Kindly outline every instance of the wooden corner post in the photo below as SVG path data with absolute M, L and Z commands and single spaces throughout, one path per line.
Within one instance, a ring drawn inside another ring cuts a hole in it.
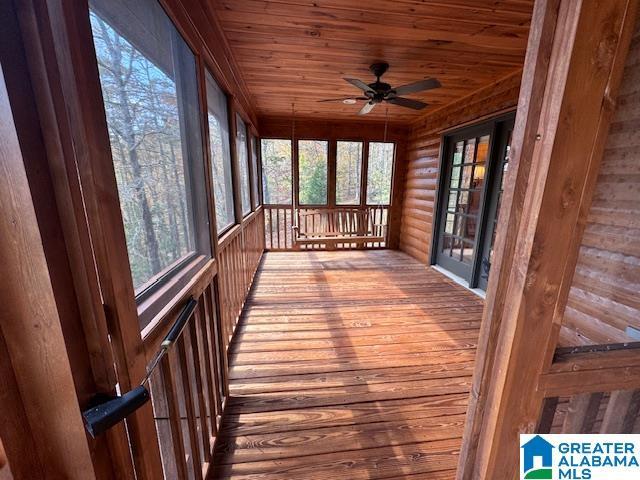
M 507 213 L 500 216 L 496 256 L 500 259 L 492 270 L 489 286 L 463 448 L 458 471 L 458 479 L 515 478 L 518 470 L 519 434 L 535 431 L 544 399 L 537 387 L 540 378 L 548 369 L 556 343 L 595 181 L 636 16 L 637 0 L 538 0 L 535 6 L 512 147 L 512 158 L 503 207 Z

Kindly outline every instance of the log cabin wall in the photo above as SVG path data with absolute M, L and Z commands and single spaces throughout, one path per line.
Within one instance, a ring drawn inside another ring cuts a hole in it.
M 517 104 L 522 71 L 518 71 L 503 79 L 470 95 L 428 114 L 412 124 L 407 143 L 406 162 L 404 166 L 405 177 L 400 230 L 399 235 L 399 248 L 425 264 L 430 263 L 430 252 L 432 241 L 432 227 L 436 212 L 435 206 L 440 164 L 440 146 L 443 133 L 455 127 L 477 122 L 515 108 Z
M 637 21 L 624 72 L 616 107 L 599 172 L 569 296 L 559 340 L 561 346 L 616 343 L 640 340 L 640 300 L 638 296 L 640 284 L 640 208 L 638 201 L 640 190 L 640 21 Z M 627 331 L 628 326 L 636 330 L 636 335 L 631 337 Z

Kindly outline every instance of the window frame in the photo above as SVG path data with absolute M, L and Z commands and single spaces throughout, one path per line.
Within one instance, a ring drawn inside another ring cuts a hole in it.
M 260 145 L 260 178 L 261 186 L 262 206 L 270 207 L 273 206 L 284 206 L 288 207 L 294 205 L 296 199 L 294 195 L 296 194 L 295 189 L 295 167 L 294 157 L 296 154 L 294 147 L 295 142 L 292 142 L 291 138 L 281 137 L 259 137 Z M 271 140 L 284 141 L 289 142 L 291 151 L 290 164 L 291 175 L 290 194 L 290 203 L 266 203 L 264 196 L 264 171 L 262 151 L 262 142 Z
M 233 228 L 238 222 L 236 214 L 235 176 L 234 165 L 234 141 L 231 121 L 233 113 L 232 98 L 229 92 L 221 83 L 212 69 L 206 61 L 202 61 L 204 103 L 201 109 L 208 115 L 207 85 L 206 78 L 207 73 L 211 76 L 220 90 L 225 96 L 227 115 L 227 133 L 229 144 L 229 163 L 231 183 L 232 222 L 220 230 L 215 213 L 217 211 L 215 193 L 215 188 L 213 184 L 213 172 L 210 139 L 210 134 L 208 118 L 203 123 L 204 125 L 206 150 L 205 154 L 207 163 L 210 170 L 208 173 L 209 177 L 211 201 L 212 199 L 213 217 L 215 220 L 215 233 L 218 240 Z
M 295 170 L 294 173 L 296 179 L 292 181 L 295 191 L 295 195 L 296 205 L 301 208 L 313 209 L 316 208 L 330 208 L 335 202 L 335 194 L 332 202 L 331 194 L 332 190 L 331 186 L 332 170 L 331 162 L 332 154 L 332 145 L 336 142 L 329 138 L 321 138 L 305 137 L 295 139 L 295 151 L 292 151 L 292 157 L 295 158 L 294 165 Z M 309 204 L 300 202 L 300 163 L 299 159 L 300 143 L 302 141 L 317 141 L 326 142 L 326 163 L 327 167 L 326 180 L 326 199 L 325 203 L 319 204 Z
M 255 211 L 263 204 L 259 180 L 260 176 L 260 149 L 257 145 L 261 145 L 259 136 L 250 130 L 249 133 L 249 148 L 250 178 L 250 186 L 252 211 Z
M 235 157 L 235 161 L 237 176 L 237 193 L 236 198 L 239 202 L 236 208 L 240 213 L 240 220 L 236 223 L 240 223 L 253 212 L 252 205 L 250 155 L 249 137 L 250 127 L 250 123 L 245 120 L 241 112 L 234 108 L 232 114 L 235 115 Z M 245 164 L 247 171 L 247 180 L 246 185 L 248 197 L 248 208 L 245 212 L 243 208 L 243 190 L 241 170 L 241 157 L 239 153 L 239 136 L 238 121 L 243 123 L 245 130 L 245 146 L 246 160 Z
M 192 57 L 180 56 L 175 47 L 171 49 L 171 60 L 174 65 L 185 61 L 192 62 L 193 68 L 192 77 L 187 76 L 191 73 L 174 66 L 176 97 L 178 108 L 178 120 L 185 173 L 185 200 L 191 207 L 188 221 L 193 224 L 194 249 L 176 260 L 152 276 L 137 289 L 134 284 L 130 264 L 128 246 L 124 245 L 129 276 L 134 296 L 137 314 L 138 326 L 142 339 L 156 327 L 161 318 L 162 311 L 205 265 L 214 258 L 215 253 L 211 233 L 212 211 L 208 200 L 209 192 L 206 178 L 208 154 L 204 149 L 202 125 L 203 121 L 202 112 L 200 55 L 169 13 L 160 2 L 156 2 L 158 7 L 166 17 L 171 29 L 169 33 L 173 43 L 182 42 L 183 52 L 188 51 Z M 184 99 L 185 92 L 179 88 L 178 76 L 186 77 L 195 86 L 194 97 L 197 114 L 190 116 L 186 115 L 184 105 L 188 105 L 189 99 Z M 89 5 L 87 11 L 96 15 L 144 56 L 152 64 L 157 65 L 156 60 L 143 51 L 128 37 L 111 24 L 99 7 Z M 109 123 L 103 98 L 103 86 L 98 72 L 96 72 L 97 87 L 102 95 L 97 101 L 100 105 L 107 137 L 109 137 Z M 98 53 L 96 49 L 93 29 L 90 25 L 90 41 L 93 47 L 94 61 L 98 62 Z M 109 149 L 107 154 L 113 165 L 113 147 L 109 138 L 107 144 Z M 122 206 L 117 185 L 114 180 L 115 191 L 118 205 Z M 120 210 L 120 220 L 124 231 L 124 219 Z
M 394 141 L 371 140 L 367 141 L 366 158 L 366 170 L 363 174 L 364 188 L 364 197 L 361 201 L 363 206 L 368 207 L 374 207 L 378 206 L 387 207 L 391 207 L 393 200 L 393 196 L 395 183 L 396 167 L 396 162 L 398 142 Z M 387 144 L 393 144 L 393 152 L 391 166 L 391 176 L 389 186 L 389 202 L 384 204 L 374 203 L 368 203 L 369 169 L 369 164 L 370 148 L 372 143 Z

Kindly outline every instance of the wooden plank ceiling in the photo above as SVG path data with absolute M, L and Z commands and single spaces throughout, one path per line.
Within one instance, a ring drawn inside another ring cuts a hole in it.
M 406 96 L 429 103 L 428 111 L 456 100 L 521 68 L 524 60 L 533 0 L 439 0 L 429 2 L 414 0 L 206 0 L 220 22 L 260 116 L 290 116 L 294 103 L 296 116 L 328 118 L 356 118 L 361 105 L 345 105 L 341 103 L 317 103 L 322 99 L 356 95 L 360 91 L 344 81 L 342 77 L 356 77 L 370 84 L 374 79 L 368 68 L 372 62 L 385 61 L 392 67 L 382 79 L 395 87 L 433 76 L 443 84 L 439 89 Z M 389 120 L 399 122 L 408 122 L 425 112 L 388 105 Z M 386 106 L 378 106 L 365 119 L 378 120 L 384 118 Z

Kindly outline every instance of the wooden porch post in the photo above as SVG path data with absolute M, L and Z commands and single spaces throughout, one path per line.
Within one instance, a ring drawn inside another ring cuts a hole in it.
M 518 167 L 509 173 L 508 214 L 500 217 L 498 252 L 501 262 L 492 271 L 477 363 L 470 413 L 458 475 L 459 479 L 516 478 L 518 469 L 519 433 L 531 433 L 536 428 L 544 397 L 537 387 L 540 377 L 548 371 L 554 351 L 595 182 L 636 15 L 637 0 L 538 0 L 535 8 L 514 137 L 514 158 Z
M 87 479 L 96 477 L 83 424 L 71 367 L 35 210 L 21 148 L 16 132 L 3 74 L 0 66 L 0 261 L 3 269 L 0 278 L 0 361 L 3 386 L 0 390 L 0 431 L 15 478 L 54 478 Z

